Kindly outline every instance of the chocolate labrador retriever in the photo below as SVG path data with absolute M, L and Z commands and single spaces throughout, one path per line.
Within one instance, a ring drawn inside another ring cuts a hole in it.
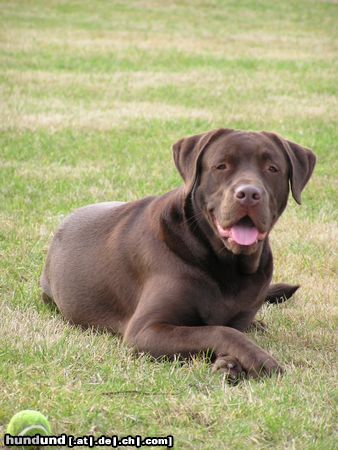
M 182 139 L 173 146 L 174 162 L 184 181 L 184 186 L 159 197 L 151 197 L 127 203 L 117 202 L 102 203 L 81 208 L 66 218 L 56 233 L 50 247 L 41 281 L 44 301 L 53 300 L 66 319 L 76 324 L 108 329 L 123 336 L 124 341 L 139 351 L 146 352 L 155 357 L 179 355 L 184 357 L 202 351 L 211 351 L 215 356 L 214 369 L 223 371 L 231 378 L 236 378 L 243 370 L 249 377 L 283 371 L 275 359 L 245 336 L 243 332 L 253 324 L 256 313 L 265 301 L 277 301 L 281 296 L 290 297 L 298 286 L 271 285 L 273 262 L 269 241 L 269 233 L 287 205 L 290 184 L 293 197 L 300 204 L 301 192 L 311 176 L 315 163 L 315 157 L 311 151 L 269 132 L 249 132 L 226 129 L 218 129 L 207 133 Z

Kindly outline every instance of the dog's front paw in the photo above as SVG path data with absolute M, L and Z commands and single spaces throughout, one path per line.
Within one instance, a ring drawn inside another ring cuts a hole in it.
M 218 355 L 211 369 L 213 373 L 217 371 L 221 372 L 229 382 L 234 383 L 243 378 L 244 374 L 242 367 L 237 358 L 229 356 Z
M 276 360 L 268 354 L 264 352 L 260 352 L 260 354 L 256 355 L 252 358 L 252 362 L 246 368 L 247 375 L 250 377 L 255 378 L 263 376 L 281 375 L 284 373 L 284 369 L 280 366 Z

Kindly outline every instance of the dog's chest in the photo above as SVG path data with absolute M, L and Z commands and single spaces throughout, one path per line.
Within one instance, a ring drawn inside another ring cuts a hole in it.
M 230 324 L 236 317 L 248 315 L 253 311 L 257 310 L 261 304 L 263 300 L 262 296 L 265 290 L 265 283 L 257 282 L 261 280 L 246 280 L 244 276 L 242 279 L 237 280 L 236 284 L 230 282 L 221 289 L 220 289 L 212 295 L 206 305 L 205 312 L 205 320 L 208 325 L 221 325 L 225 326 Z

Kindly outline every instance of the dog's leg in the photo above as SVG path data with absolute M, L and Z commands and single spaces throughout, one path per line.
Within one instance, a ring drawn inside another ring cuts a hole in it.
M 216 355 L 216 365 L 225 366 L 217 363 L 217 359 L 227 357 L 226 364 L 232 363 L 245 371 L 249 376 L 256 377 L 261 374 L 270 375 L 274 373 L 281 373 L 282 369 L 273 357 L 255 344 L 240 331 L 228 326 L 212 325 L 203 325 L 203 313 L 207 295 L 212 302 L 212 296 L 217 296 L 219 291 L 210 289 L 210 285 L 198 284 L 187 277 L 178 277 L 174 279 L 165 275 L 157 275 L 146 283 L 137 307 L 124 332 L 124 341 L 140 352 L 145 352 L 155 357 L 180 355 L 186 357 L 201 352 L 211 352 Z
M 298 285 L 291 285 L 283 283 L 279 283 L 277 284 L 271 284 L 269 287 L 266 298 L 265 297 L 265 302 L 271 304 L 277 304 L 282 303 L 288 299 L 292 297 L 293 294 L 297 291 L 300 286 Z
M 170 284 L 162 279 L 151 283 L 145 287 L 137 308 L 129 322 L 124 334 L 124 341 L 140 352 L 146 352 L 154 357 L 179 355 L 186 357 L 201 352 L 211 351 L 216 355 L 215 368 L 225 367 L 217 360 L 226 358 L 227 368 L 238 367 L 240 371 L 244 369 L 247 374 L 253 377 L 263 374 L 281 373 L 282 369 L 274 358 L 248 339 L 242 332 L 230 327 L 209 325 L 201 326 L 186 326 L 185 324 L 195 320 L 197 304 L 204 299 L 204 294 L 191 285 L 185 286 L 178 282 L 175 286 L 174 280 L 170 280 Z M 167 291 L 167 287 L 172 290 Z
M 154 357 L 180 355 L 185 357 L 203 351 L 213 351 L 216 355 L 216 366 L 219 358 L 223 359 L 226 356 L 232 358 L 237 365 L 238 363 L 251 376 L 255 377 L 261 374 L 270 375 L 274 373 L 281 373 L 282 369 L 275 360 L 267 353 L 248 339 L 243 333 L 230 327 L 216 326 L 198 326 L 194 327 L 184 326 L 176 326 L 161 321 L 154 323 L 148 324 L 137 331 L 133 329 L 133 326 L 128 327 L 124 340 L 129 344 L 136 348 L 139 352 L 146 352 Z

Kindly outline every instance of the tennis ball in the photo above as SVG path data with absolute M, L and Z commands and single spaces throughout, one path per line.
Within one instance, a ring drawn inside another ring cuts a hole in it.
M 31 410 L 24 410 L 15 414 L 10 421 L 8 425 L 6 433 L 10 434 L 13 436 L 34 436 L 38 434 L 45 436 L 51 435 L 52 433 L 50 425 L 46 417 L 41 413 L 37 411 Z M 33 447 L 25 447 L 28 449 L 35 448 Z

